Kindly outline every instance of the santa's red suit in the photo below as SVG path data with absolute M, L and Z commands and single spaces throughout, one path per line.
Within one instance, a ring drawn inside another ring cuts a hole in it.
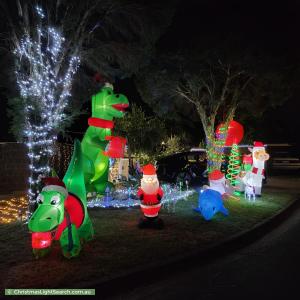
M 145 217 L 149 218 L 153 218 L 157 217 L 162 204 L 161 205 L 161 200 L 163 196 L 163 191 L 159 185 L 159 181 L 158 181 L 155 168 L 152 164 L 148 164 L 142 168 L 143 176 L 141 180 L 141 186 L 138 190 L 137 195 L 140 198 L 141 202 L 140 206 L 143 213 Z

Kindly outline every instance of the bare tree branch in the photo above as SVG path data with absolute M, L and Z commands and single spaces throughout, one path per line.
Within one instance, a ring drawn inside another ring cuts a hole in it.
M 15 48 L 20 48 L 19 40 L 17 35 L 15 26 L 13 21 L 12 20 L 12 16 L 11 18 L 10 12 L 5 2 L 4 1 L 0 1 L 0 5 L 5 13 L 8 23 L 10 29 L 11 39 L 12 42 Z
M 221 163 L 213 163 L 214 157 L 209 155 L 216 150 L 221 156 L 223 149 L 216 141 L 215 134 L 215 122 L 222 106 L 226 113 L 217 119 L 223 120 L 225 128 L 233 118 L 242 94 L 247 87 L 252 78 L 251 76 L 246 76 L 246 72 L 242 70 L 233 71 L 231 64 L 224 65 L 220 60 L 215 67 L 211 66 L 207 72 L 202 72 L 195 76 L 190 77 L 184 85 L 180 87 L 177 87 L 177 94 L 188 102 L 195 105 L 204 130 L 207 142 L 208 158 L 208 167 L 219 168 Z
M 189 102 L 193 104 L 193 105 L 197 105 L 197 103 L 193 100 L 192 99 L 188 94 L 190 93 L 188 92 L 183 90 L 179 87 L 178 86 L 176 90 L 177 94 L 178 94 Z

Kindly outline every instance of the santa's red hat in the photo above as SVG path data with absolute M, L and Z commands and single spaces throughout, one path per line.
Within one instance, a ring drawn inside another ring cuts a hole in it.
M 67 197 L 68 193 L 65 185 L 63 181 L 62 181 L 57 177 L 45 177 L 41 179 L 43 180 L 42 181 L 45 185 L 42 191 L 55 191 L 60 193 Z
M 210 172 L 208 176 L 209 180 L 218 180 L 223 178 L 224 176 L 224 174 L 219 170 L 212 170 L 214 171 Z
M 262 142 L 258 141 L 254 141 L 254 147 L 264 147 L 264 144 Z
M 146 165 L 141 168 L 144 175 L 156 175 L 156 170 L 155 166 L 151 164 L 148 164 Z

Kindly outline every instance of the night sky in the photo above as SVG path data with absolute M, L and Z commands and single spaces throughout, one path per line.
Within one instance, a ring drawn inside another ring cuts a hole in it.
M 230 51 L 244 51 L 249 48 L 258 57 L 270 57 L 273 64 L 272 68 L 276 69 L 277 65 L 285 64 L 287 68 L 291 68 L 296 72 L 291 72 L 290 77 L 285 80 L 293 82 L 294 87 L 288 99 L 283 105 L 276 108 L 271 108 L 251 125 L 257 129 L 257 139 L 261 139 L 269 143 L 276 142 L 290 142 L 299 145 L 299 133 L 300 124 L 299 111 L 300 107 L 299 102 L 300 93 L 299 78 L 295 78 L 295 74 L 300 68 L 300 41 L 299 37 L 300 19 L 298 15 L 300 8 L 300 1 L 273 2 L 267 1 L 224 1 L 210 0 L 212 1 L 181 1 L 179 5 L 172 25 L 160 41 L 160 47 L 164 49 L 191 47 L 199 46 L 204 49 L 212 49 L 228 42 Z M 246 131 L 248 124 L 244 124 Z
M 296 78 L 295 74 L 300 74 L 300 33 L 299 35 L 300 21 L 299 15 L 300 7 L 300 1 L 281 1 L 281 3 L 265 1 L 225 1 L 207 0 L 197 1 L 186 0 L 178 2 L 176 12 L 171 25 L 159 40 L 157 46 L 157 51 L 164 52 L 194 47 L 208 50 L 220 47 L 224 43 L 229 44 L 229 51 L 243 51 L 248 48 L 258 57 L 271 57 L 274 65 L 270 67 L 276 68 L 277 64 L 285 64 L 287 68 L 294 68 L 286 80 L 293 82 L 293 88 L 288 99 L 283 106 L 268 109 L 264 116 L 251 124 L 258 130 L 257 137 L 268 143 L 275 142 L 291 142 L 299 145 L 298 128 L 300 128 L 299 107 L 300 88 L 298 87 L 300 78 Z M 117 80 L 116 88 L 129 97 L 130 101 L 141 103 L 141 98 L 135 88 L 133 81 L 129 78 L 123 81 Z M 6 107 L 4 91 L 0 89 L 2 99 L 0 112 L 1 124 L 0 141 L 12 141 L 13 137 L 8 132 L 8 120 L 6 116 Z M 78 123 L 69 129 L 75 131 L 79 128 Z M 244 124 L 246 131 L 248 124 Z
M 300 19 L 298 15 L 300 8 L 300 1 L 273 2 L 267 1 L 219 1 L 215 0 L 197 1 L 186 0 L 179 3 L 175 16 L 171 25 L 165 35 L 161 38 L 158 46 L 161 51 L 172 51 L 172 49 L 180 49 L 198 47 L 210 51 L 224 44 L 228 44 L 227 51 L 238 51 L 243 52 L 248 48 L 259 60 L 266 56 L 274 64 L 268 67 L 275 69 L 280 65 L 293 70 L 285 80 L 293 83 L 293 89 L 284 105 L 274 108 L 270 107 L 264 114 L 262 118 L 258 118 L 251 125 L 257 130 L 256 137 L 269 143 L 276 142 L 288 142 L 293 143 L 300 147 L 299 136 L 300 120 L 299 116 L 300 78 L 294 74 L 299 74 L 300 66 Z M 246 131 L 248 124 L 244 124 Z

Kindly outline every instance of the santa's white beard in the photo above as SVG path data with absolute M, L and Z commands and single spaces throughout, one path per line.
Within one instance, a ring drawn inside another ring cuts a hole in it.
M 265 161 L 263 160 L 253 159 L 253 167 L 255 167 L 259 169 L 264 169 Z
M 145 182 L 145 181 L 142 177 L 141 182 L 141 187 L 143 191 L 147 194 L 155 194 L 157 191 L 159 187 L 159 183 L 158 180 L 155 181 L 151 183 Z
M 209 182 L 210 188 L 219 192 L 222 194 L 224 194 L 226 192 L 225 189 L 225 177 L 222 178 L 217 180 L 209 180 Z

